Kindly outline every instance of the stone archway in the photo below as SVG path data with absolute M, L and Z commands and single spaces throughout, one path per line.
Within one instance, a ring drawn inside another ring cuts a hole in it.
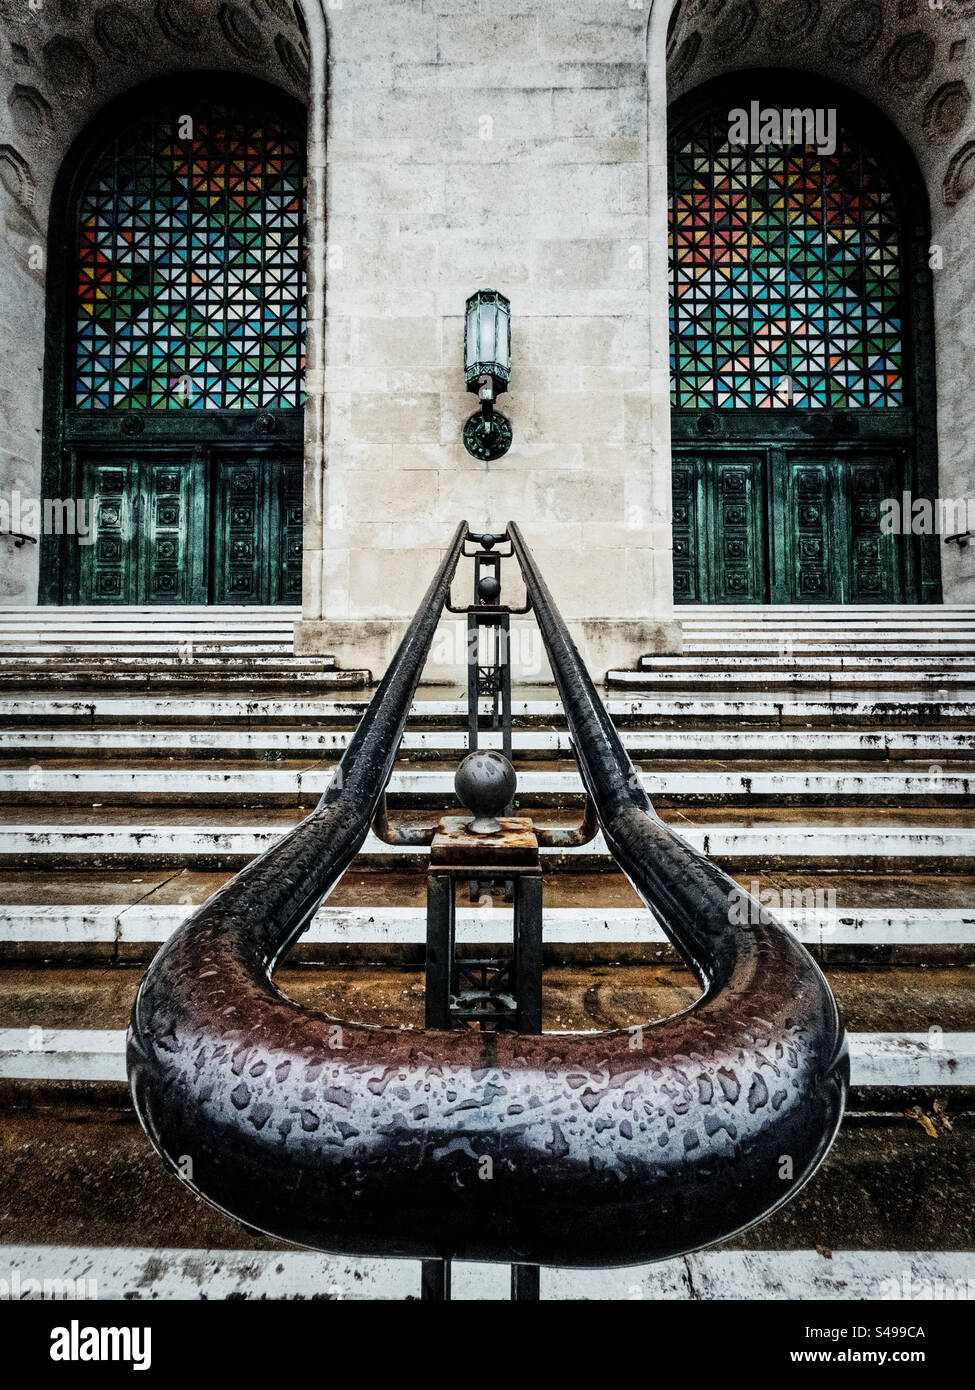
M 651 19 L 650 60 L 667 66 L 666 102 L 651 81 L 651 129 L 666 129 L 666 107 L 709 80 L 735 73 L 746 83 L 749 70 L 787 65 L 815 79 L 816 74 L 843 84 L 887 116 L 910 147 L 924 181 L 931 212 L 930 245 L 936 344 L 937 423 L 938 493 L 945 499 L 972 494 L 970 441 L 975 433 L 975 401 L 970 390 L 970 357 L 975 341 L 967 309 L 975 267 L 975 102 L 975 37 L 972 32 L 973 0 L 944 0 L 944 4 L 885 4 L 878 0 L 678 0 L 674 5 L 656 1 Z M 944 601 L 965 602 L 975 597 L 975 573 L 956 546 L 941 546 Z
M 36 9 L 25 5 L 5 10 L 0 38 L 8 86 L 0 105 L 0 202 L 8 234 L 0 241 L 0 296 L 4 305 L 6 390 L 0 398 L 0 423 L 4 441 L 0 459 L 0 494 L 25 502 L 55 495 L 42 473 L 42 428 L 43 324 L 50 206 L 56 178 L 68 149 L 93 116 L 110 101 L 155 78 L 207 68 L 269 80 L 309 106 L 308 192 L 309 334 L 308 351 L 310 398 L 306 418 L 306 474 L 320 475 L 322 391 L 320 317 L 324 268 L 324 125 L 326 40 L 323 14 L 316 0 L 260 0 L 260 4 L 206 4 L 199 0 L 165 0 L 87 5 L 75 0 L 52 1 Z M 0 603 L 34 602 L 38 592 L 38 547 L 26 546 L 7 555 L 0 587 Z

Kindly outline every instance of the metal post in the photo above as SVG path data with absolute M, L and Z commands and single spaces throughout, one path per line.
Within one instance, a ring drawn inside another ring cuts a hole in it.
M 449 1030 L 451 1025 L 450 1014 L 455 938 L 454 878 L 449 874 L 432 874 L 427 876 L 427 912 L 425 1022 L 427 1028 Z
M 468 752 L 477 751 L 478 745 L 479 711 L 479 660 L 480 630 L 475 611 L 472 607 L 467 613 L 467 661 L 468 683 Z
M 502 712 L 503 751 L 508 760 L 512 761 L 512 705 L 511 688 L 510 619 L 508 614 L 504 614 L 498 636 L 503 646 L 500 654 L 501 662 L 501 690 Z
M 423 1260 L 421 1266 L 421 1301 L 451 1301 L 451 1261 L 443 1259 Z
M 519 1264 L 511 1266 L 511 1301 L 538 1301 L 540 1296 L 540 1271 L 539 1266 Z
M 514 951 L 515 955 L 514 990 L 517 1003 L 517 1031 L 521 1034 L 535 1035 L 542 1033 L 542 877 L 539 873 L 519 875 L 514 882 Z

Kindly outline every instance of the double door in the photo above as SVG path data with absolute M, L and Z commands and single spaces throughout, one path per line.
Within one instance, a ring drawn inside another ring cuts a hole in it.
M 183 604 L 300 604 L 301 594 L 302 526 L 302 470 L 300 457 L 293 449 L 177 448 L 126 453 L 98 449 L 79 451 L 77 473 L 89 510 L 89 535 L 78 548 L 77 601 L 82 604 L 178 605 Z
M 882 501 L 902 496 L 906 459 L 903 449 L 875 445 L 845 448 L 756 446 L 689 447 L 677 444 L 673 456 L 673 530 L 675 603 L 739 604 L 911 603 L 920 601 L 911 538 L 881 531 Z

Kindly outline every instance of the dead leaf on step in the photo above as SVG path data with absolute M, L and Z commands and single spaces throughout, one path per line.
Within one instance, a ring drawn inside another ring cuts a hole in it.
M 940 1098 L 934 1100 L 933 1107 L 936 1123 L 940 1125 L 943 1131 L 950 1133 L 954 1128 L 953 1122 L 947 1112 L 945 1102 Z
M 938 1138 L 938 1131 L 932 1118 L 921 1110 L 920 1107 L 914 1107 L 904 1112 L 906 1118 L 913 1120 L 922 1126 L 930 1138 Z
M 817 1254 L 827 1259 L 832 1259 L 832 1251 L 829 1247 L 819 1244 L 815 1247 Z

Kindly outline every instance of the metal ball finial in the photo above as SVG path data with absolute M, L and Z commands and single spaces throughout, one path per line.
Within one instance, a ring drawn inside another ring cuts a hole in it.
M 513 799 L 517 784 L 516 773 L 510 761 L 497 750 L 479 750 L 466 755 L 455 773 L 455 790 L 460 802 L 475 814 L 468 827 L 473 834 L 484 835 L 499 833 L 501 827 L 496 817 Z

